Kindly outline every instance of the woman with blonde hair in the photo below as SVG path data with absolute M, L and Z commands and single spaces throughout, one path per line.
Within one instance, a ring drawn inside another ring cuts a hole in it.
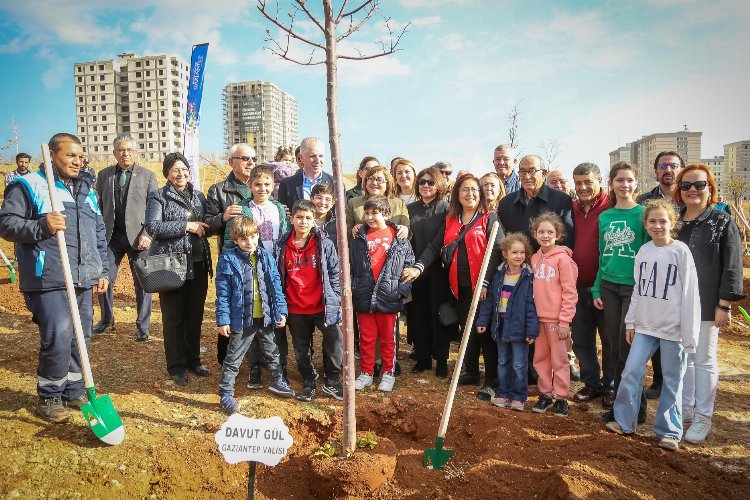
M 407 204 L 417 201 L 418 197 L 416 186 L 416 169 L 411 161 L 400 157 L 395 163 L 392 169 L 392 175 L 396 183 L 395 188 L 395 195 L 402 199 Z

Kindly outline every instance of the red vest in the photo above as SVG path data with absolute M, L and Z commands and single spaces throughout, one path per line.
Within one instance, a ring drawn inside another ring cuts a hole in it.
M 487 241 L 489 236 L 488 220 L 490 212 L 480 216 L 480 218 L 467 233 L 464 237 L 469 263 L 471 283 L 473 288 L 476 288 L 479 274 L 487 245 Z M 461 220 L 449 215 L 446 219 L 446 224 L 444 236 L 444 245 L 449 244 L 455 240 L 460 232 L 462 227 Z M 449 284 L 454 297 L 458 298 L 458 284 L 457 263 L 458 249 L 455 250 L 449 271 Z

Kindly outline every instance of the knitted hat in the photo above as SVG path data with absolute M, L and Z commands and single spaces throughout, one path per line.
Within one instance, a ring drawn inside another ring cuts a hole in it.
M 176 161 L 182 161 L 190 169 L 190 164 L 186 157 L 182 154 L 178 152 L 167 154 L 163 162 L 163 174 L 165 178 L 168 176 L 168 172 Z

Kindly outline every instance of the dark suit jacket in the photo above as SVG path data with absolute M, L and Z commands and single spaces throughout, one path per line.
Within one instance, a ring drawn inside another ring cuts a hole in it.
M 128 241 L 135 249 L 139 237 L 144 229 L 146 205 L 149 192 L 158 188 L 155 175 L 152 171 L 134 164 L 127 193 L 125 212 L 125 224 Z M 102 170 L 97 177 L 95 187 L 97 192 L 106 230 L 106 239 L 108 244 L 112 236 L 115 216 L 114 184 L 117 173 L 117 165 L 112 165 Z
M 296 201 L 303 198 L 303 171 L 300 169 L 293 175 L 282 180 L 279 185 L 278 201 L 288 207 L 290 211 Z M 333 185 L 333 177 L 329 174 L 323 171 L 321 183 Z
M 567 235 L 557 244 L 567 246 L 572 249 L 574 244 L 572 204 L 572 198 L 563 192 L 550 188 L 547 184 L 543 184 L 539 193 L 526 206 L 522 200 L 525 192 L 522 188 L 505 196 L 500 202 L 497 210 L 499 218 L 506 235 L 511 232 L 522 232 L 530 238 L 534 253 L 539 249 L 539 245 L 531 233 L 529 225 L 531 220 L 546 211 L 554 212 L 561 218 Z

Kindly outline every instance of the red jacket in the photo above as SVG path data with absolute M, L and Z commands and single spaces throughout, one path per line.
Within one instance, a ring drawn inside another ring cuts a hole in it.
M 578 268 L 577 287 L 593 287 L 598 270 L 599 256 L 599 227 L 598 222 L 600 213 L 612 207 L 607 194 L 603 188 L 595 199 L 588 212 L 584 212 L 583 205 L 579 200 L 573 200 L 573 215 L 575 236 L 572 257 Z

